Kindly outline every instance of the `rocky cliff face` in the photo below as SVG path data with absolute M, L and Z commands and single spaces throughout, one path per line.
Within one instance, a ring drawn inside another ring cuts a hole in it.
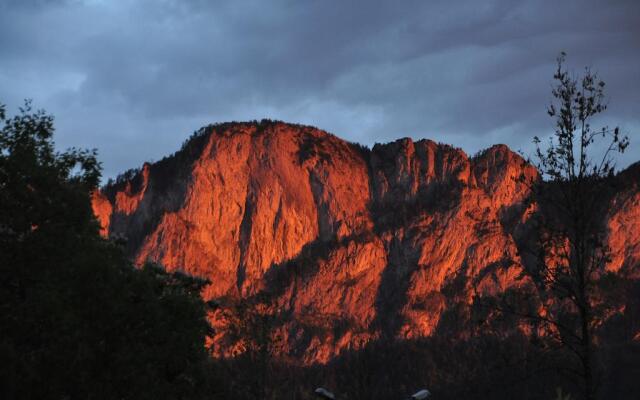
M 494 146 L 471 158 L 456 148 L 426 140 L 403 139 L 366 149 L 314 128 L 267 121 L 259 123 L 230 123 L 205 128 L 172 156 L 129 173 L 93 196 L 93 205 L 104 235 L 127 237 L 127 249 L 139 265 L 149 259 L 171 270 L 179 270 L 211 280 L 202 295 L 221 306 L 209 316 L 217 332 L 210 344 L 217 354 L 232 354 L 243 349 L 232 333 L 233 318 L 244 318 L 233 305 L 253 303 L 268 296 L 269 334 L 281 354 L 309 363 L 327 361 L 344 349 L 358 348 L 379 337 L 417 338 L 431 335 L 439 329 L 446 329 L 446 313 L 460 304 L 470 304 L 478 293 L 494 293 L 527 284 L 519 277 L 524 264 L 518 249 L 533 209 L 525 204 L 530 190 L 516 178 L 522 174 L 535 179 L 537 171 L 505 146 Z M 614 198 L 608 220 L 614 257 L 610 269 L 631 272 L 640 260 L 640 199 L 637 168 L 628 173 L 628 183 Z

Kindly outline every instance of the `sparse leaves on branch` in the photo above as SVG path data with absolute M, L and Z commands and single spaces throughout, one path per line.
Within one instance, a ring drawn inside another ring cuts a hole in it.
M 557 85 L 551 90 L 554 100 L 547 109 L 548 115 L 555 119 L 555 133 L 549 140 L 548 146 L 543 149 L 540 137 L 533 138 L 536 146 L 537 166 L 547 179 L 558 181 L 571 181 L 582 178 L 611 176 L 615 171 L 614 153 L 623 153 L 629 145 L 629 136 L 622 135 L 618 126 L 612 129 L 607 126 L 593 130 L 592 119 L 607 109 L 606 98 L 604 94 L 605 83 L 589 68 L 585 68 L 584 75 L 580 78 L 576 78 L 563 67 L 566 55 L 563 51 L 557 60 L 557 67 L 554 77 Z M 601 150 L 601 157 L 597 158 L 589 150 L 602 144 L 606 144 Z

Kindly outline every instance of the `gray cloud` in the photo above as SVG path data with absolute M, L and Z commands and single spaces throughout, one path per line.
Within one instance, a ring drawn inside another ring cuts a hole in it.
M 584 65 L 592 66 L 606 82 L 611 100 L 605 123 L 617 123 L 632 136 L 632 146 L 621 162 L 623 166 L 637 159 L 633 154 L 640 139 L 640 54 L 640 4 L 636 1 L 517 1 L 497 0 L 480 2 L 420 1 L 391 2 L 201 1 L 27 1 L 5 0 L 0 6 L 0 100 L 15 109 L 26 96 L 57 116 L 58 146 L 98 147 L 108 176 L 172 152 L 194 129 L 211 122 L 271 118 L 314 125 L 350 140 L 371 144 L 404 136 L 427 137 L 461 147 L 471 154 L 498 141 L 528 152 L 532 136 L 550 133 L 553 126 L 546 113 L 555 58 L 561 50 L 569 52 L 569 65 L 579 72 Z

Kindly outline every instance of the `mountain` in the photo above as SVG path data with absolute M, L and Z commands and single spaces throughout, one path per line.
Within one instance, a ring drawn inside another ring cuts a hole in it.
M 218 307 L 209 315 L 216 332 L 210 343 L 213 353 L 228 355 L 243 351 L 242 341 L 234 333 L 234 323 L 250 314 L 237 307 L 243 303 L 261 315 L 270 314 L 269 336 L 281 355 L 306 364 L 328 362 L 346 349 L 358 349 L 380 338 L 414 339 L 431 336 L 439 332 L 465 336 L 469 332 L 459 328 L 478 295 L 494 294 L 531 284 L 520 274 L 528 261 L 524 251 L 531 236 L 530 219 L 537 207 L 529 201 L 530 188 L 517 177 L 537 178 L 538 171 L 506 146 L 499 144 L 470 157 L 460 149 L 428 140 L 402 139 L 368 149 L 312 127 L 269 121 L 246 123 L 226 123 L 203 128 L 170 157 L 124 174 L 93 195 L 93 208 L 105 236 L 126 238 L 126 250 L 138 265 L 150 259 L 171 271 L 180 271 L 210 280 L 202 296 Z M 638 277 L 640 256 L 640 165 L 634 165 L 619 175 L 606 220 L 613 257 L 607 268 L 630 277 Z

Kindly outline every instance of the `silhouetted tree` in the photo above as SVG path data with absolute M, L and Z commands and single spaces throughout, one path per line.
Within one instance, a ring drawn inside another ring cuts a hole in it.
M 607 300 L 606 283 L 615 278 L 604 269 L 610 258 L 605 220 L 611 183 L 615 168 L 614 154 L 624 152 L 629 142 L 626 136 L 621 135 L 619 128 L 610 129 L 606 127 L 596 130 L 591 127 L 593 118 L 607 109 L 604 93 L 605 83 L 587 67 L 580 78 L 573 77 L 564 67 L 565 54 L 561 53 L 557 61 L 557 69 L 554 75 L 555 85 L 552 90 L 554 100 L 548 109 L 548 114 L 555 119 L 555 132 L 545 147 L 539 137 L 535 138 L 537 165 L 543 179 L 532 182 L 534 198 L 540 209 L 536 217 L 538 232 L 536 262 L 530 272 L 537 283 L 544 311 L 525 314 L 541 323 L 549 337 L 564 351 L 568 351 L 577 362 L 568 369 L 578 376 L 584 399 L 594 399 L 596 392 L 596 375 L 594 331 L 612 304 Z
M 4 123 L 0 133 L 0 397 L 8 399 L 37 398 L 76 399 L 176 399 L 201 398 L 213 390 L 208 372 L 208 360 L 203 340 L 208 331 L 204 306 L 198 295 L 202 282 L 183 275 L 167 274 L 159 268 L 150 265 L 136 270 L 126 258 L 118 245 L 101 239 L 90 205 L 90 194 L 96 187 L 101 173 L 95 151 L 73 150 L 56 153 L 53 142 L 53 117 L 42 111 L 33 111 L 27 101 L 18 115 L 7 119 L 4 105 L 0 107 L 0 122 Z

